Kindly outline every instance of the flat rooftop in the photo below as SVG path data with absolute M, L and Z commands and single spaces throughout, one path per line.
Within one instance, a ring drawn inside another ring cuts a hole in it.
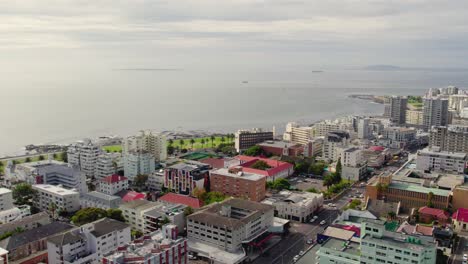
M 468 154 L 467 153 L 457 152 L 439 151 L 432 150 L 427 148 L 418 151 L 419 156 L 420 155 L 424 155 L 433 156 L 433 155 L 460 159 L 466 159 L 468 156 Z
M 0 195 L 7 194 L 7 193 L 11 193 L 12 191 L 10 189 L 4 188 L 0 188 Z
M 348 254 L 359 256 L 360 256 L 360 244 L 358 243 L 349 241 L 348 243 L 342 240 L 333 238 L 331 238 L 321 245 L 321 247 L 326 248 L 332 250 L 344 252 Z
M 283 141 L 266 141 L 256 145 L 268 147 L 283 148 L 288 148 L 293 147 L 299 145 L 294 143 Z
M 36 189 L 49 192 L 56 194 L 63 195 L 68 195 L 79 194 L 76 190 L 72 190 L 63 188 L 63 187 L 45 184 L 36 184 L 38 185 L 33 185 L 33 189 Z
M 450 193 L 450 191 L 436 188 L 430 188 L 412 184 L 408 184 L 402 183 L 392 182 L 389 187 L 392 188 L 414 192 L 424 193 L 427 194 L 431 192 L 435 195 L 448 197 Z
M 266 177 L 263 175 L 252 173 L 241 171 L 238 173 L 233 173 L 229 172 L 229 169 L 225 168 L 220 168 L 222 169 L 212 170 L 211 172 L 212 174 L 216 174 L 224 176 L 236 178 L 249 180 L 256 181 Z

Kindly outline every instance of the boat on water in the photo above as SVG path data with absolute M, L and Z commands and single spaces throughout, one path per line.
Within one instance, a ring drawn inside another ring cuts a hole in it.
M 320 70 L 313 70 L 312 73 L 321 73 L 324 71 Z
M 242 83 L 246 84 L 247 83 L 249 82 L 247 81 L 242 81 Z

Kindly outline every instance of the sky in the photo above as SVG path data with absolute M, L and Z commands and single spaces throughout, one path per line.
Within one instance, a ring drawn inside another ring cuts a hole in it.
M 425 0 L 242 0 L 21 0 L 0 0 L 0 70 L 5 74 L 26 69 L 38 71 L 55 69 L 80 70 L 92 68 L 199 68 L 252 69 L 298 67 L 360 67 L 377 64 L 388 64 L 406 67 L 455 67 L 468 68 L 468 1 Z

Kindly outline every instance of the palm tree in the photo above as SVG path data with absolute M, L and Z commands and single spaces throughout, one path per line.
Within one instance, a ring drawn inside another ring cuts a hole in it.
M 200 142 L 202 144 L 202 148 L 204 148 L 205 143 L 205 139 L 203 137 Z
M 195 141 L 192 137 L 190 140 L 191 147 L 193 150 L 193 146 L 195 142 Z
M 181 149 L 182 149 L 185 143 L 184 139 L 179 139 L 179 144 Z
M 223 135 L 221 138 L 221 142 L 224 143 L 226 139 L 225 138 Z
M 327 188 L 328 191 L 328 188 L 332 185 L 333 185 L 334 180 L 332 176 L 329 175 L 327 176 L 323 179 L 323 186 L 324 184 Z
M 230 134 L 229 135 L 232 143 L 234 141 L 235 137 L 236 136 L 232 133 Z
M 173 139 L 169 139 L 168 141 L 169 145 L 172 145 L 174 143 Z
M 28 156 L 25 160 L 26 163 L 31 162 L 31 158 L 29 157 Z
M 50 203 L 48 209 L 52 214 L 52 218 L 55 218 L 55 212 L 57 208 L 56 204 L 54 203 Z
M 211 141 L 211 146 L 213 149 L 213 143 L 215 139 L 215 136 L 213 135 L 210 137 Z

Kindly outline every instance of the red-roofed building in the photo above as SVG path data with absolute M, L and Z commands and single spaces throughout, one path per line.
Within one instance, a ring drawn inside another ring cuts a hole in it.
M 213 169 L 217 169 L 224 168 L 225 164 L 225 162 L 224 158 L 204 158 L 206 159 L 199 160 L 199 162 L 204 163 L 210 165 Z
M 272 181 L 276 179 L 282 178 L 286 178 L 293 174 L 294 170 L 292 164 L 285 162 L 266 158 L 245 156 L 244 155 L 240 155 L 235 157 L 235 159 L 239 160 L 240 166 L 244 172 L 258 174 L 266 176 L 266 181 Z M 263 170 L 250 167 L 255 164 L 258 161 L 264 161 L 270 168 Z
M 452 219 L 453 227 L 456 232 L 463 231 L 467 231 L 468 229 L 468 209 L 463 208 L 459 208 L 452 216 Z
M 137 200 L 141 200 L 146 199 L 146 195 L 144 193 L 140 193 L 133 191 L 124 190 L 117 193 L 116 194 L 116 195 L 121 197 L 123 203 Z
M 199 200 L 199 199 L 184 195 L 169 192 L 158 199 L 158 200 L 164 202 L 162 203 L 175 204 L 181 204 L 192 207 L 192 208 L 197 209 L 203 206 L 203 202 Z
M 99 181 L 99 192 L 104 193 L 109 195 L 113 195 L 123 190 L 127 190 L 129 187 L 129 183 L 128 178 L 115 174 L 114 175 L 108 176 L 104 178 Z
M 438 221 L 439 224 L 445 224 L 448 222 L 449 216 L 445 211 L 440 209 L 432 208 L 425 206 L 426 207 L 422 207 L 418 210 L 419 214 L 419 221 L 425 223 L 430 223 L 434 221 Z
M 417 233 L 421 234 L 425 236 L 432 236 L 433 234 L 433 229 L 435 228 L 431 227 L 417 224 L 415 229 L 415 233 Z

